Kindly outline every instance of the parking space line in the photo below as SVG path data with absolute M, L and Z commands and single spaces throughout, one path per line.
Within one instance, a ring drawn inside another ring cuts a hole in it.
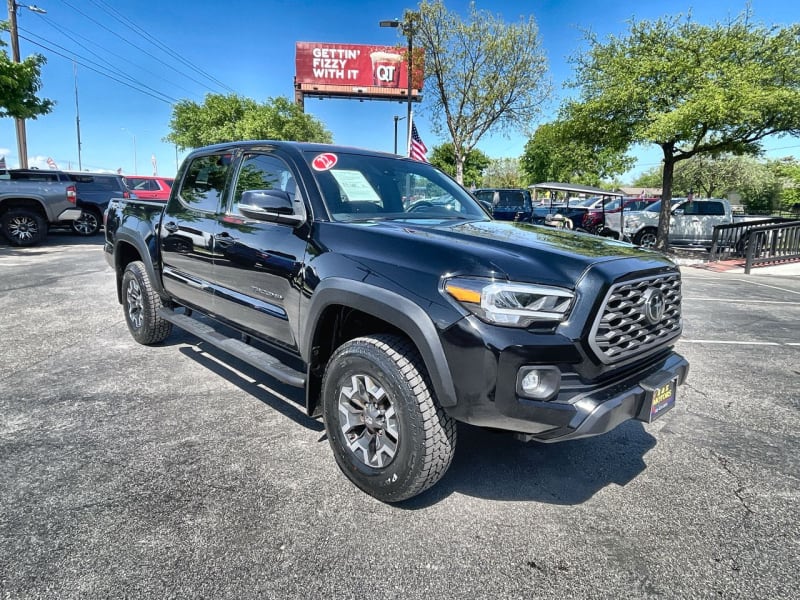
M 738 340 L 698 340 L 680 339 L 680 342 L 684 343 L 707 344 L 721 344 L 732 345 L 755 346 L 772 346 L 795 345 L 800 345 L 800 344 L 789 343 L 771 342 L 740 341 Z
M 800 291 L 793 290 L 785 288 L 770 285 L 752 281 L 745 279 L 738 278 L 733 280 L 748 283 L 755 285 L 769 288 L 786 292 L 793 294 L 800 295 Z
M 742 304 L 774 304 L 783 305 L 800 306 L 800 302 L 792 301 L 755 300 L 743 300 L 739 298 L 731 298 L 727 299 L 723 298 L 703 297 L 682 297 L 682 300 L 725 302 L 736 302 Z

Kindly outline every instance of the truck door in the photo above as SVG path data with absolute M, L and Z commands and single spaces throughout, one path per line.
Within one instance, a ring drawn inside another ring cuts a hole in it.
M 674 211 L 671 219 L 670 232 L 670 241 L 675 243 L 700 245 L 710 244 L 715 226 L 728 222 L 723 202 L 711 200 L 695 200 L 685 202 L 677 207 Z
M 217 224 L 217 215 L 220 210 L 231 168 L 231 154 L 218 153 L 195 157 L 187 167 L 179 186 L 179 190 L 168 202 L 162 221 L 160 233 L 163 269 L 163 283 L 166 290 L 180 301 L 207 311 L 213 306 L 213 278 L 214 234 Z
M 214 241 L 215 312 L 237 326 L 291 347 L 296 347 L 295 331 L 298 324 L 298 311 L 300 300 L 300 275 L 306 250 L 305 227 L 296 227 L 286 224 L 248 219 L 237 208 L 243 192 L 250 190 L 285 190 L 292 198 L 296 213 L 305 213 L 303 198 L 289 165 L 280 158 L 267 152 L 252 152 L 243 155 L 240 168 L 232 183 L 233 192 L 224 214 L 219 215 Z

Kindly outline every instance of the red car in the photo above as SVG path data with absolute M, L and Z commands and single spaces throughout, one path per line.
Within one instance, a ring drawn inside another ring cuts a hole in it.
M 170 197 L 171 187 L 175 179 L 157 176 L 135 176 L 126 176 L 125 179 L 130 190 L 135 193 L 139 199 L 160 200 L 166 200 Z
M 603 211 L 597 210 L 593 210 L 586 213 L 582 222 L 582 228 L 593 233 L 599 233 L 604 225 L 604 214 L 609 213 L 618 213 L 621 211 L 627 212 L 644 210 L 649 205 L 659 200 L 658 198 L 624 197 L 612 200 L 605 204 Z

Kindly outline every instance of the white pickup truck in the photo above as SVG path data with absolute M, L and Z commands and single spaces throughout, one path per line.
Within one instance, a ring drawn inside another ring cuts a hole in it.
M 735 221 L 730 203 L 724 199 L 683 199 L 674 199 L 671 211 L 669 234 L 669 243 L 676 245 L 688 245 L 711 246 L 715 226 L 729 224 Z M 661 205 L 660 200 L 642 211 L 622 213 L 615 219 L 606 219 L 606 226 L 636 244 L 647 247 L 653 246 L 656 241 Z

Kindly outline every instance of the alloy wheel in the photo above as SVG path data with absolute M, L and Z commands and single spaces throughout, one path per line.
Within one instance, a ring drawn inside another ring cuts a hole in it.
M 8 221 L 7 230 L 8 234 L 15 240 L 22 244 L 33 239 L 39 235 L 39 226 L 35 219 L 26 215 L 16 215 Z
M 351 386 L 342 386 L 338 399 L 339 421 L 348 449 L 364 464 L 374 468 L 382 468 L 391 463 L 397 452 L 399 440 L 398 420 L 392 400 L 382 385 L 370 376 L 365 374 L 351 375 Z
M 126 299 L 128 316 L 131 324 L 134 328 L 138 329 L 142 327 L 144 319 L 144 307 L 142 293 L 141 289 L 138 283 L 135 279 L 131 279 L 128 284 L 126 291 Z
M 87 236 L 95 234 L 99 228 L 99 222 L 97 217 L 94 213 L 87 211 L 82 211 L 82 212 L 79 218 L 73 222 L 72 226 L 75 232 L 81 235 Z

